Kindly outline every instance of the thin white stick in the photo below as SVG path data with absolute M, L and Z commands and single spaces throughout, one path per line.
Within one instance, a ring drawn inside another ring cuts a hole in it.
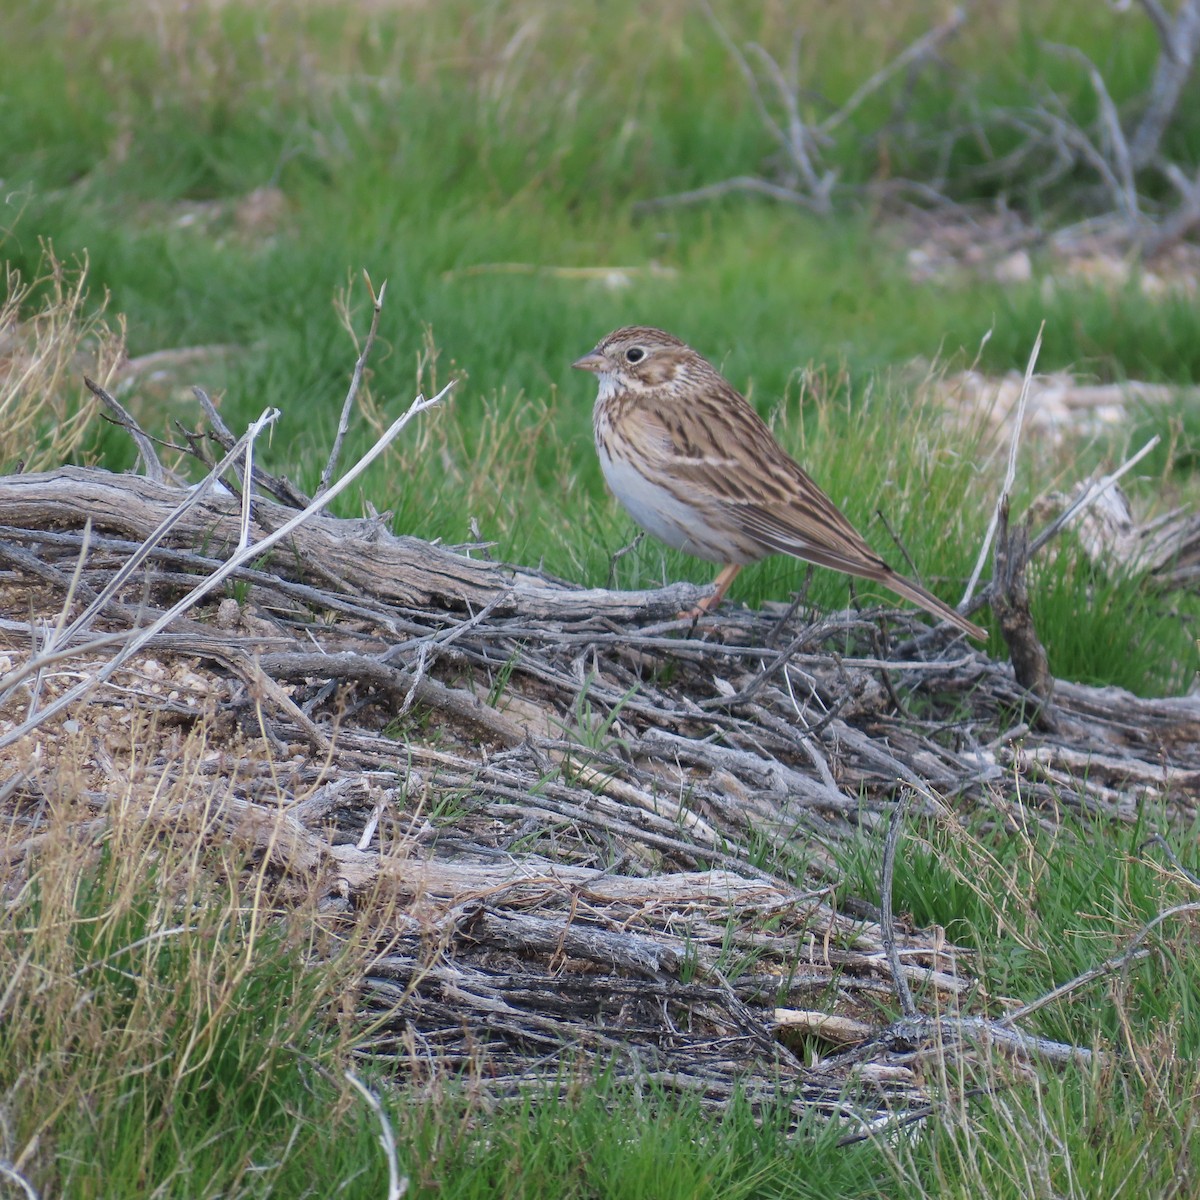
M 245 462 L 242 491 L 241 517 L 239 529 L 238 550 L 242 550 L 249 545 L 252 508 L 253 482 L 253 461 L 254 437 L 246 440 L 245 455 Z
M 189 491 L 188 497 L 159 523 L 158 527 L 144 540 L 100 592 L 74 621 L 64 627 L 65 619 L 72 603 L 76 585 L 81 574 L 90 539 L 90 521 L 86 523 L 80 556 L 58 621 L 28 665 L 37 672 L 31 691 L 27 722 L 38 720 L 41 674 L 43 665 L 87 629 L 109 601 L 147 558 L 153 548 L 193 505 L 211 490 L 219 477 L 235 458 L 243 445 L 250 446 L 261 431 L 279 418 L 279 410 L 269 409 L 264 411 L 222 461 L 212 468 L 204 480 Z M 6 694 L 17 678 L 16 673 L 11 672 L 0 680 L 0 696 Z M 30 672 L 22 669 L 21 677 Z
M 46 641 L 46 646 L 52 646 L 60 642 L 67 627 L 67 620 L 71 605 L 77 592 L 91 544 L 92 525 L 90 515 L 85 522 L 80 544 L 80 548 L 60 613 L 53 631 Z
M 395 1138 L 387 1115 L 377 1097 L 350 1071 L 346 1070 L 344 1074 L 348 1082 L 359 1092 L 378 1118 L 381 1128 L 379 1141 L 387 1159 L 389 1175 L 389 1182 L 387 1200 L 401 1200 L 408 1188 L 408 1179 L 400 1177 L 397 1158 Z
M 20 1186 L 28 1200 L 39 1200 L 39 1196 L 27 1179 L 19 1173 L 15 1166 L 0 1158 L 0 1176 L 8 1179 Z
M 85 522 L 75 566 L 55 625 L 49 634 L 42 637 L 39 649 L 37 631 L 39 622 L 33 621 L 31 631 L 32 650 L 31 659 L 36 675 L 30 689 L 30 697 L 27 717 L 32 717 L 37 711 L 43 682 L 44 656 L 47 649 L 53 649 L 63 636 L 68 616 L 76 595 L 90 547 L 91 537 L 91 520 L 89 516 Z
M 358 850 L 363 851 L 369 848 L 380 820 L 388 802 L 386 798 L 380 800 L 373 809 L 356 846 Z
M 1018 451 L 1029 394 L 1036 364 L 1040 351 L 1045 324 L 1043 320 L 1031 352 L 1027 365 L 1018 402 L 1004 483 L 996 504 L 975 566 L 966 588 L 964 596 L 958 607 L 962 610 L 971 599 L 982 573 L 998 526 L 1001 510 L 1009 498 L 1015 479 Z
M 382 283 L 377 295 L 374 291 L 369 275 L 364 269 L 363 277 L 373 305 L 373 314 L 366 340 L 356 361 L 348 391 L 344 403 L 330 456 L 322 473 L 316 492 L 319 497 L 328 487 L 340 456 L 342 445 L 348 430 L 353 408 L 361 383 L 366 363 L 371 353 L 375 340 L 386 292 L 387 280 Z M 353 336 L 348 314 L 346 325 Z
M 1189 914 L 1200 910 L 1200 903 L 1189 902 L 1163 910 L 1142 926 L 1121 952 L 1086 970 L 1042 996 L 999 1018 L 997 1024 L 1007 1025 L 1031 1015 L 1044 1006 L 1095 980 L 1127 966 L 1138 957 L 1148 952 L 1142 949 L 1142 943 L 1156 927 L 1168 919 L 1181 914 Z
M 85 643 L 44 651 L 0 677 L 0 699 L 7 696 L 17 684 L 29 676 L 53 666 L 57 663 L 101 651 L 122 643 L 127 633 L 114 633 L 90 639 Z M 0 631 L 19 633 L 26 628 L 24 623 L 0 620 Z

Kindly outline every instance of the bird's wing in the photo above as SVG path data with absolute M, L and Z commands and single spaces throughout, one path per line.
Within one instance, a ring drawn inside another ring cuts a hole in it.
M 737 395 L 736 413 L 731 399 L 714 418 L 703 444 L 688 436 L 685 424 L 643 408 L 629 414 L 648 464 L 663 480 L 674 480 L 701 507 L 714 504 L 766 552 L 789 554 L 821 565 L 871 578 L 891 572 L 823 491 L 783 449 L 750 404 Z
M 730 389 L 745 408 L 729 421 L 729 405 L 715 413 L 703 439 L 688 436 L 688 428 L 657 411 L 637 410 L 629 414 L 632 424 L 622 431 L 635 436 L 645 470 L 661 483 L 675 485 L 681 496 L 700 510 L 708 510 L 733 523 L 766 553 L 780 553 L 880 583 L 979 640 L 987 634 L 918 583 L 900 576 L 874 552 L 835 505 L 797 463 L 789 457 L 751 407 Z

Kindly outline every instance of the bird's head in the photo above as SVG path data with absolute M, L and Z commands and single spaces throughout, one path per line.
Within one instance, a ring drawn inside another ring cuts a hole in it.
M 668 386 L 695 372 L 696 364 L 705 362 L 681 340 L 666 332 L 648 327 L 629 326 L 618 329 L 604 337 L 594 349 L 574 362 L 573 368 L 594 372 L 598 377 L 601 398 L 620 392 L 641 392 Z

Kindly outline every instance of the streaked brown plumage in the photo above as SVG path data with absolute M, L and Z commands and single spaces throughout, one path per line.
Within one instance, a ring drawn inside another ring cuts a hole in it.
M 741 567 L 778 552 L 879 583 L 979 640 L 986 633 L 920 585 L 896 573 L 869 546 L 805 471 L 784 451 L 755 410 L 710 363 L 673 335 L 647 327 L 624 327 L 611 333 L 572 366 L 598 374 L 599 390 L 594 411 L 595 440 L 605 478 L 617 498 L 641 526 L 667 544 L 724 567 L 716 579 L 717 591 L 695 611 L 708 612 L 717 606 Z

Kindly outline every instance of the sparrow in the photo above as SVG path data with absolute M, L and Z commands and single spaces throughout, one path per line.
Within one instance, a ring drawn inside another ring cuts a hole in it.
M 655 328 L 633 326 L 616 329 L 572 365 L 597 375 L 598 389 L 593 416 L 595 442 L 606 483 L 636 523 L 666 545 L 723 566 L 715 581 L 716 591 L 685 616 L 699 616 L 716 608 L 742 567 L 778 553 L 878 583 L 976 639 L 985 640 L 987 633 L 919 584 L 897 573 L 874 551 L 802 467 L 782 447 L 753 407 L 708 361 L 675 336 Z

